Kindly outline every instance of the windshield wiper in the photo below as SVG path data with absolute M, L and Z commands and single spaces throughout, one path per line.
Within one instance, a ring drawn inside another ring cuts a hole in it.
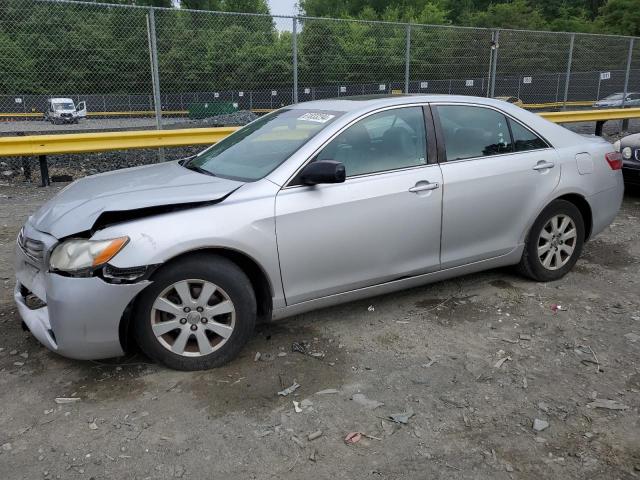
M 196 171 L 196 172 L 204 174 L 215 177 L 216 175 L 213 173 L 196 165 L 192 164 L 193 163 L 189 161 L 182 164 L 182 166 L 190 170 Z

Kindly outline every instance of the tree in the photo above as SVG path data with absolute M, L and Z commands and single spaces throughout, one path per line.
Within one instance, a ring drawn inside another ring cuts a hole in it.
M 518 29 L 532 29 L 530 30 L 544 29 L 547 24 L 540 11 L 536 8 L 531 6 L 524 0 L 515 0 L 510 3 L 501 3 L 491 4 L 486 10 L 469 13 L 464 15 L 461 19 L 464 24 L 472 26 L 483 27 L 494 27 Z
M 637 36 L 640 35 L 640 0 L 609 0 L 600 10 L 600 14 L 596 19 L 597 24 L 608 32 L 613 34 Z

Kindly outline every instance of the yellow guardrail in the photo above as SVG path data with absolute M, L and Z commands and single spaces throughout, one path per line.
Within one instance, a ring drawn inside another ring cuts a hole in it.
M 640 117 L 640 108 L 626 108 L 624 109 L 601 109 L 593 110 L 571 111 L 549 112 L 542 112 L 537 114 L 547 119 L 556 123 L 594 122 L 602 122 L 610 120 L 635 118 Z
M 168 130 L 156 130 L 90 133 L 22 136 L 0 137 L 0 156 L 35 156 L 68 153 L 82 153 L 132 149 L 187 146 L 192 145 L 206 145 L 216 143 L 235 131 L 239 127 L 218 127 L 214 128 L 199 128 Z
M 36 156 L 67 153 L 85 153 L 118 150 L 199 145 L 209 145 L 219 141 L 238 129 L 240 127 L 214 127 L 167 130 L 155 130 L 87 133 L 0 137 L 0 156 Z M 627 109 L 611 109 L 553 112 L 543 112 L 538 115 L 556 123 L 596 122 L 600 129 L 606 120 L 640 118 L 640 108 L 629 108 Z

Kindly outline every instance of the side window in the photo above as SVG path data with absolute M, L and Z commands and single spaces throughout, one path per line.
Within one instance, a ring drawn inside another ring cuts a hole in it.
M 460 105 L 461 106 L 438 106 L 437 109 L 445 142 L 446 157 L 449 161 L 507 153 L 513 151 L 507 120 L 504 115 L 494 110 L 486 108 Z
M 317 155 L 316 160 L 333 160 L 344 163 L 347 177 L 423 165 L 427 164 L 425 125 L 421 107 L 406 107 L 384 111 L 367 117 L 351 126 L 334 139 Z
M 538 149 L 547 148 L 547 144 L 535 134 L 517 122 L 509 119 L 514 145 L 515 151 L 518 152 Z

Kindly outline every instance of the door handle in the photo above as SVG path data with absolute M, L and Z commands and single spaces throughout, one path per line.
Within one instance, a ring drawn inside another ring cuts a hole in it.
M 552 162 L 541 161 L 536 164 L 532 169 L 538 171 L 552 168 L 556 165 Z
M 418 182 L 421 184 L 416 184 L 416 185 L 408 189 L 409 192 L 416 193 L 433 190 L 439 188 L 439 184 L 435 182 L 433 183 L 422 183 Z

